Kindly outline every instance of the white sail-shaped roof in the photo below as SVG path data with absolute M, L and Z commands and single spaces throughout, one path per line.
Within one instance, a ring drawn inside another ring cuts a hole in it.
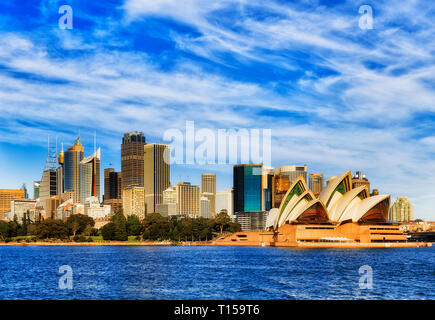
M 275 229 L 279 227 L 283 222 L 298 201 L 301 194 L 307 190 L 308 190 L 306 183 L 302 176 L 299 176 L 290 187 L 283 199 L 278 210 L 278 213 L 275 222 L 274 227 Z
M 329 219 L 332 221 L 339 221 L 342 215 L 360 202 L 365 199 L 369 196 L 368 187 L 364 185 L 351 190 L 343 195 L 343 196 L 340 200 L 336 201 L 332 208 L 328 212 Z
M 390 201 L 390 195 L 375 195 L 377 196 L 372 196 L 365 199 L 341 216 L 339 221 L 343 221 L 351 219 L 353 222 L 357 222 L 361 219 L 372 209 L 383 201 L 387 201 L 384 209 L 382 213 L 383 219 L 386 221 L 388 218 L 389 209 Z
M 334 206 L 334 204 L 344 196 L 344 194 L 352 189 L 351 178 L 351 172 L 347 171 L 333 180 L 329 183 L 327 185 L 325 189 L 323 189 L 319 196 L 319 198 L 325 205 L 328 211 Z

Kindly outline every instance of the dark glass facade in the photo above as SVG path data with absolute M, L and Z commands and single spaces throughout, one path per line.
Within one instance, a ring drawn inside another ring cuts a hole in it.
M 140 132 L 131 132 L 129 133 L 125 133 L 122 140 L 121 151 L 121 161 L 122 183 L 122 187 L 123 189 L 129 186 L 144 186 L 144 156 L 145 136 Z
M 233 173 L 234 199 L 234 212 L 257 212 L 262 210 L 262 165 L 240 165 L 238 166 L 234 166 Z

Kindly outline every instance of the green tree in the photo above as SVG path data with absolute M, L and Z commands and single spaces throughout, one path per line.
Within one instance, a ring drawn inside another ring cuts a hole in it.
M 37 237 L 43 239 L 53 238 L 58 239 L 64 239 L 68 238 L 68 229 L 64 222 L 60 220 L 47 219 L 38 224 L 37 231 Z
M 144 232 L 143 233 L 143 240 L 166 240 L 170 238 L 171 231 L 173 227 L 171 221 L 168 217 L 164 217 L 157 213 L 153 213 L 146 216 L 142 223 Z
M 13 220 L 15 221 L 10 221 L 8 224 L 8 236 L 9 238 L 16 237 L 18 234 L 19 227 L 20 227 L 17 221 Z
M 101 234 L 104 240 L 109 240 L 124 241 L 128 240 L 127 230 L 126 223 L 126 219 L 123 213 L 123 209 L 119 208 L 115 214 L 111 218 L 109 223 L 104 226 L 100 229 Z
M 109 223 L 103 226 L 100 230 L 102 236 L 104 240 L 114 240 L 115 236 L 115 225 L 113 222 L 109 222 Z
M 142 230 L 142 225 L 137 215 L 131 215 L 127 217 L 126 225 L 127 235 L 130 236 L 138 236 L 141 234 Z
M 66 223 L 67 226 L 69 231 L 69 234 L 74 236 L 78 234 L 83 234 L 87 228 L 88 227 L 92 228 L 95 224 L 94 220 L 90 217 L 86 215 L 78 214 L 74 214 L 70 216 L 69 216 Z
M 0 239 L 1 241 L 5 241 L 8 237 L 9 231 L 9 227 L 8 223 L 5 222 L 0 220 Z
M 219 214 L 216 215 L 215 222 L 221 234 L 223 232 L 224 228 L 228 227 L 231 220 L 227 213 L 225 209 L 222 209 Z

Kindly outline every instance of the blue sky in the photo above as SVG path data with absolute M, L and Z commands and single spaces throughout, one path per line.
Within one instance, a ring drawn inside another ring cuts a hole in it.
M 24 1 L 2 0 L 0 5 L 0 188 L 16 188 L 40 179 L 46 158 L 47 134 L 69 147 L 80 130 L 87 156 L 93 149 L 93 133 L 97 130 L 97 144 L 102 147 L 102 166 L 120 168 L 120 146 L 122 133 L 134 130 L 144 131 L 148 142 L 161 142 L 165 130 L 185 127 L 185 121 L 195 121 L 196 128 L 272 128 L 272 166 L 307 164 L 309 172 L 322 172 L 327 177 L 349 170 L 362 170 L 370 180 L 373 187 L 392 195 L 392 200 L 403 194 L 413 202 L 416 217 L 435 220 L 435 60 L 435 6 L 433 1 L 338 1 L 152 0 L 63 1 L 43 0 Z M 232 165 L 197 167 L 177 165 L 171 168 L 171 182 L 188 181 L 199 184 L 201 172 L 217 172 L 218 189 L 232 187 Z M 73 7 L 73 30 L 62 30 L 58 27 L 59 7 L 65 3 Z M 370 5 L 373 10 L 373 30 L 360 30 L 358 23 L 360 16 L 358 10 L 361 5 Z

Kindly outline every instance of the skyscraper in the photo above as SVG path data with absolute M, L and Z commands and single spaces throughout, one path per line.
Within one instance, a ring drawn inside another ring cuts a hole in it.
M 40 204 L 45 208 L 43 209 L 47 210 L 46 205 L 46 201 L 57 194 L 57 174 L 56 170 L 48 169 L 43 172 L 43 174 L 40 185 L 40 195 L 39 193 Z
M 73 196 L 73 203 L 79 203 L 80 199 L 80 163 L 84 156 L 84 148 L 81 142 L 80 137 L 78 137 L 75 142 L 73 146 L 69 147 L 65 153 L 64 151 L 64 192 L 71 192 Z
M 35 199 L 35 200 L 39 198 L 40 190 L 40 182 L 42 181 L 34 181 L 33 186 L 34 190 L 34 194 L 33 199 Z
M 145 216 L 145 212 L 144 191 L 144 187 L 134 186 L 130 186 L 123 189 L 122 194 L 122 199 L 123 211 L 125 216 L 133 215 L 137 215 L 142 220 Z
M 143 184 L 145 192 L 145 210 L 146 214 L 152 213 L 156 212 L 156 204 L 163 204 L 163 192 L 169 187 L 170 183 L 169 150 L 169 146 L 164 144 L 158 144 L 154 143 L 145 145 L 143 149 L 144 164 L 143 169 L 144 178 L 143 179 Z
M 80 183 L 80 203 L 84 204 L 86 199 L 91 196 L 96 197 L 100 202 L 100 159 L 101 151 L 99 147 L 91 156 L 87 157 L 80 161 L 79 169 Z
M 263 193 L 262 182 L 262 164 L 243 164 L 239 165 L 235 165 L 233 168 L 234 211 L 234 213 L 243 212 L 257 212 L 262 210 Z
M 209 193 L 216 194 L 216 174 L 202 174 L 201 177 L 201 193 Z
M 129 186 L 137 186 L 144 187 L 144 147 L 146 143 L 145 138 L 142 132 L 131 132 L 124 134 L 121 147 L 121 162 L 122 184 L 122 189 L 123 189 Z
M 176 189 L 177 194 L 177 198 L 178 214 L 181 215 L 187 215 L 191 217 L 198 217 L 200 214 L 200 187 L 191 184 L 186 182 L 182 182 L 177 184 Z
M 263 210 L 269 211 L 273 206 L 274 202 L 275 180 L 275 172 L 274 168 L 270 167 L 263 167 L 262 172 L 262 177 L 263 199 Z
M 304 179 L 306 183 L 307 181 L 307 165 L 301 166 L 291 165 L 293 166 L 282 166 L 277 168 L 276 172 L 277 176 L 279 174 L 285 174 L 289 176 L 289 181 L 290 185 L 301 175 Z
M 200 216 L 207 219 L 211 217 L 210 212 L 210 200 L 206 197 L 201 197 L 200 200 Z
M 315 196 L 318 196 L 321 192 L 323 188 L 323 174 L 319 173 L 310 173 L 309 176 L 309 186 L 310 190 L 314 193 Z
M 111 205 L 111 213 L 115 213 L 122 204 L 122 177 L 120 172 L 115 172 L 113 168 L 109 168 L 104 170 L 104 205 Z
M 405 197 L 401 196 L 402 197 L 398 197 L 394 203 L 391 208 L 390 215 L 390 219 L 394 221 L 403 222 L 408 222 L 413 220 L 413 208 L 409 200 Z

